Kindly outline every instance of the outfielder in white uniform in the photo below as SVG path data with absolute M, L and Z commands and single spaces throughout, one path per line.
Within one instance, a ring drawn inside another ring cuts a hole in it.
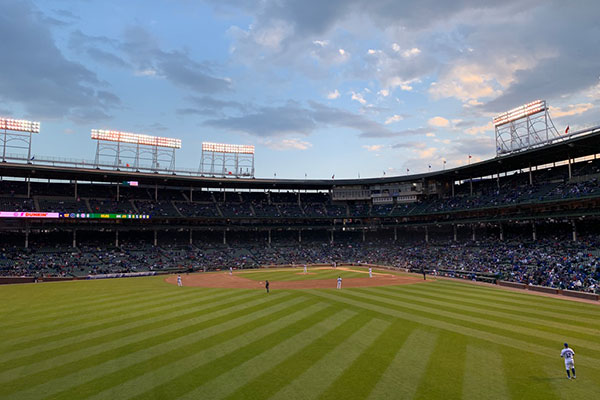
M 182 283 L 182 280 L 180 275 L 178 275 L 177 278 L 177 285 L 181 287 L 182 285 L 183 287 Z
M 568 380 L 569 379 L 571 379 L 570 371 L 571 373 L 572 371 L 572 378 L 576 379 L 576 375 L 574 365 L 574 351 L 570 348 L 569 347 L 567 343 L 564 343 L 564 349 L 562 349 L 561 354 L 561 358 L 564 358 L 566 371 Z
M 369 267 L 369 277 L 372 278 L 372 269 L 373 268 Z
M 337 279 L 337 289 L 341 289 L 342 283 L 342 278 L 339 276 Z
M 229 274 L 232 275 L 233 271 L 232 267 L 229 267 Z
M 303 267 L 304 267 L 304 274 L 307 274 L 307 266 L 305 263 Z

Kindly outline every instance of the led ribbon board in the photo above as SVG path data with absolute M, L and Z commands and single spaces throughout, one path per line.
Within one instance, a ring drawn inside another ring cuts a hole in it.
M 0 130 L 7 130 L 24 132 L 39 133 L 40 131 L 40 122 L 37 122 L 25 120 L 20 120 L 0 117 Z
M 149 219 L 151 215 L 141 214 L 129 214 L 107 213 L 61 213 L 59 217 L 64 218 L 90 219 Z
M 163 147 L 177 149 L 181 148 L 181 139 L 162 137 L 157 137 L 146 135 L 110 130 L 91 129 L 91 138 L 97 140 L 117 142 L 153 146 Z
M 24 212 L 4 211 L 0 211 L 0 218 L 55 218 L 59 218 L 59 212 Z

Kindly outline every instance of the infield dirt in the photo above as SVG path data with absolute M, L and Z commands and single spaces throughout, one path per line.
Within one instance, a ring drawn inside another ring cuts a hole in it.
M 230 275 L 229 272 L 217 272 L 215 273 L 200 273 L 185 275 L 181 275 L 183 286 L 196 287 L 223 288 L 264 289 L 264 283 L 242 277 L 243 273 Z M 411 276 L 401 276 L 390 274 L 377 273 L 373 275 L 373 278 L 344 278 L 342 288 L 386 286 L 408 284 L 421 283 L 425 282 L 420 278 Z M 320 280 L 316 279 L 308 280 L 284 281 L 278 281 L 270 280 L 270 290 L 285 289 L 325 289 L 327 288 L 336 289 L 337 279 Z M 165 281 L 172 284 L 177 284 L 177 278 L 175 274 L 166 278 Z

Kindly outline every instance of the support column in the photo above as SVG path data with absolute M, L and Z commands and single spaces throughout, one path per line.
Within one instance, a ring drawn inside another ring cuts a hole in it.
M 299 230 L 298 233 L 298 242 L 301 243 L 302 241 L 302 230 Z
M 455 184 L 453 179 L 451 187 L 452 189 L 452 197 L 456 196 L 455 195 Z
M 532 221 L 532 237 L 533 241 L 536 241 L 537 239 L 537 235 L 536 226 L 534 221 Z
M 568 162 L 568 175 L 570 181 L 572 178 L 572 174 L 571 159 L 569 155 Z
M 366 240 L 365 231 L 363 228 L 362 233 L 362 242 L 365 242 Z
M 193 230 L 191 229 L 189 229 L 189 245 L 193 245 Z
M 473 194 L 473 189 L 472 178 L 469 179 L 470 187 L 470 196 L 474 195 Z
M 573 220 L 571 221 L 572 229 L 572 241 L 575 242 L 577 241 L 577 235 L 576 224 L 575 220 Z
M 472 241 L 476 241 L 476 229 L 475 225 L 472 225 Z
M 532 172 L 532 168 L 530 163 L 529 166 L 529 183 L 531 187 L 533 185 Z
M 503 226 L 500 222 L 499 228 L 500 226 L 500 241 L 504 241 L 504 233 Z
M 155 186 L 155 201 L 158 201 L 158 188 L 156 183 Z
M 116 200 L 119 201 L 120 199 L 120 185 L 117 181 L 116 188 Z
M 26 249 L 29 248 L 29 230 L 28 228 L 25 232 L 25 246 L 24 246 Z
M 268 229 L 268 243 L 270 246 L 272 238 L 271 233 L 272 235 L 271 229 Z
M 330 243 L 333 244 L 334 242 L 334 231 L 332 228 L 330 238 Z
M 190 190 L 189 194 L 190 192 L 189 198 L 190 202 L 193 202 L 193 189 L 190 185 Z
M 456 242 L 457 242 L 457 226 L 455 225 L 453 225 L 453 241 Z
M 72 245 L 73 248 L 76 248 L 77 246 L 76 236 L 77 232 L 76 230 L 73 230 L 73 234 Z
M 115 247 L 119 247 L 119 232 L 117 229 L 115 232 Z
M 75 180 L 74 185 L 74 199 L 77 200 L 78 198 L 78 185 L 77 180 Z
M 27 178 L 27 197 L 30 198 L 31 198 L 31 183 L 30 178 Z
M 226 245 L 227 243 L 226 236 L 226 232 L 224 229 L 223 234 L 223 244 Z
M 397 227 L 394 227 L 394 241 L 397 241 Z
M 425 242 L 428 243 L 429 243 L 429 237 L 428 228 L 429 227 L 425 226 Z
M 154 230 L 154 236 L 153 243 L 156 248 L 157 245 L 157 230 Z
M 497 180 L 496 178 L 497 184 L 497 189 L 500 189 L 500 173 L 497 173 Z

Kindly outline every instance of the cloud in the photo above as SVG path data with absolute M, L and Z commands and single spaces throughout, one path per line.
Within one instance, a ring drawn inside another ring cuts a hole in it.
M 447 127 L 449 124 L 449 120 L 448 120 L 445 118 L 438 116 L 437 116 L 428 120 L 428 124 L 432 126 L 439 127 Z
M 368 151 L 371 152 L 375 152 L 380 150 L 385 146 L 383 145 L 363 145 L 362 147 Z
M 231 81 L 226 78 L 215 76 L 212 65 L 194 60 L 185 51 L 175 50 L 162 50 L 154 37 L 141 27 L 132 27 L 125 31 L 123 42 L 118 45 L 141 76 L 158 76 L 166 79 L 175 85 L 198 93 L 213 94 L 229 91 L 231 87 Z
M 55 118 L 66 117 L 76 122 L 81 123 L 104 120 L 109 118 L 110 109 L 119 103 L 117 95 L 107 96 L 106 83 L 100 81 L 96 75 L 82 64 L 68 60 L 54 42 L 50 23 L 44 19 L 42 14 L 28 1 L 7 0 L 0 3 L 0 14 L 3 21 L 0 25 L 0 37 L 7 39 L 0 41 L 0 52 L 11 57 L 4 57 L 0 63 L 0 100 L 20 105 L 35 118 Z M 101 87 L 105 88 L 101 91 L 97 91 Z
M 235 132 L 244 133 L 260 137 L 269 137 L 299 135 L 307 136 L 319 129 L 342 128 L 358 132 L 360 137 L 367 138 L 375 138 L 417 135 L 424 135 L 428 130 L 421 128 L 398 131 L 390 130 L 385 126 L 360 115 L 341 109 L 327 106 L 310 100 L 307 107 L 295 101 L 289 101 L 282 106 L 261 107 L 254 111 L 238 116 L 229 116 L 205 121 L 203 125 Z
M 494 131 L 494 127 L 491 121 L 484 125 L 474 126 L 473 126 L 465 130 L 466 133 L 470 135 L 478 135 L 482 134 L 486 132 Z
M 336 99 L 340 97 L 340 93 L 336 88 L 333 92 L 329 92 L 326 97 L 331 100 Z
M 418 48 L 414 47 L 413 48 L 406 50 L 403 53 L 402 51 L 402 55 L 404 58 L 408 58 L 416 56 L 420 54 L 421 52 L 422 51 Z
M 595 106 L 591 103 L 582 103 L 569 105 L 565 108 L 562 108 L 550 106 L 549 109 L 551 117 L 559 118 L 566 116 L 572 116 L 581 114 L 590 110 Z
M 192 105 L 192 107 L 182 108 L 175 110 L 180 115 L 190 115 L 195 114 L 199 115 L 214 116 L 219 115 L 223 116 L 226 110 L 232 110 L 244 112 L 248 109 L 248 106 L 237 101 L 231 100 L 221 100 L 207 95 L 199 97 L 197 96 L 191 96 L 187 97 L 188 102 Z
M 361 93 L 357 93 L 353 91 L 351 93 L 351 99 L 358 102 L 363 105 L 367 104 L 367 101 L 366 101 Z
M 396 114 L 386 119 L 385 124 L 387 125 L 393 123 L 398 122 L 404 119 L 404 117 L 400 115 Z
M 312 143 L 298 139 L 292 138 L 293 139 L 269 140 L 263 141 L 263 144 L 273 150 L 281 151 L 292 150 L 301 150 L 301 151 L 310 149 L 313 146 Z

